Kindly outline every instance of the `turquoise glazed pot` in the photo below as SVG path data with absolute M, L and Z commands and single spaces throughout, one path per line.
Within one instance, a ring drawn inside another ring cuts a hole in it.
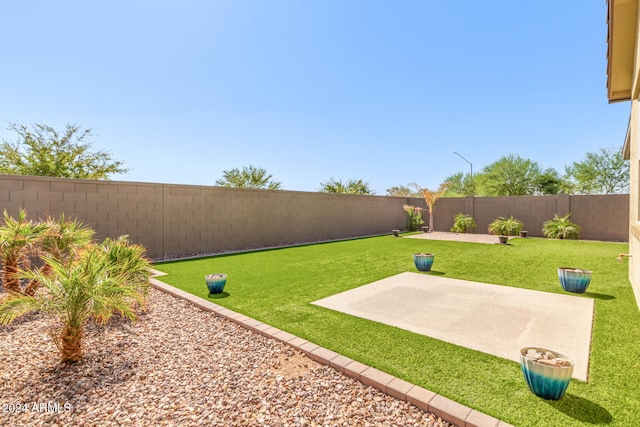
M 524 347 L 520 352 L 521 368 L 528 386 L 532 393 L 540 397 L 549 400 L 559 400 L 564 394 L 570 382 L 572 376 L 574 364 L 572 360 L 565 355 L 542 348 L 534 347 Z M 544 353 L 549 352 L 553 353 L 559 358 L 564 359 L 570 362 L 570 366 L 549 366 L 530 359 L 526 356 L 528 349 L 533 349 Z
M 434 261 L 434 254 L 426 253 L 414 253 L 414 262 L 418 271 L 430 271 Z
M 217 294 L 223 292 L 227 279 L 227 274 L 211 274 L 205 276 L 205 280 L 210 294 Z
M 592 271 L 582 269 L 566 267 L 558 267 L 558 276 L 562 287 L 565 291 L 575 293 L 584 293 L 589 285 L 592 277 Z

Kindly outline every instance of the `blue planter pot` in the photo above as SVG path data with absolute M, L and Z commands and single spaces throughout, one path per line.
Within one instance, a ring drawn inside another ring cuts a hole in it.
M 414 262 L 416 267 L 418 271 L 430 271 L 434 261 L 434 254 L 426 253 L 414 253 Z
M 546 349 L 533 347 L 524 347 L 520 352 L 521 368 L 528 386 L 532 393 L 540 397 L 549 400 L 559 400 L 564 394 L 571 380 L 574 365 L 573 361 L 566 356 L 552 351 L 556 357 L 569 361 L 570 366 L 550 366 L 531 359 L 527 356 L 528 349 L 533 349 L 537 351 L 545 353 L 551 351 Z
M 215 294 L 222 293 L 226 284 L 227 278 L 227 274 L 211 274 L 204 277 L 210 294 Z
M 575 268 L 563 267 L 558 267 L 558 276 L 562 287 L 565 291 L 575 293 L 584 293 L 589 285 L 592 277 L 592 271 Z

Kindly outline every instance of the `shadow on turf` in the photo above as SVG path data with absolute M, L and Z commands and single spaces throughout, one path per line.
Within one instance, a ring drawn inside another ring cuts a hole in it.
M 558 401 L 545 400 L 543 401 L 556 409 L 573 418 L 582 422 L 593 424 L 608 424 L 613 420 L 613 416 L 603 407 L 594 402 L 572 394 L 567 393 Z
M 549 286 L 549 288 L 555 288 L 558 292 L 566 295 L 579 296 L 587 297 L 595 299 L 604 300 L 611 300 L 615 299 L 615 296 L 611 295 L 593 292 L 585 292 L 581 294 L 568 292 L 563 290 L 560 286 L 560 284 L 556 282 L 545 282 L 544 284 Z
M 416 272 L 421 273 L 427 275 L 439 276 L 443 276 L 447 273 L 441 271 L 433 270 L 429 271 L 418 271 Z
M 214 294 L 209 293 L 207 298 L 212 299 L 222 299 L 228 297 L 230 294 L 226 292 L 223 292 Z
M 584 292 L 586 293 L 582 294 L 588 297 L 591 297 L 595 299 L 604 300 L 610 300 L 615 299 L 615 297 L 611 295 L 598 293 L 588 292 Z

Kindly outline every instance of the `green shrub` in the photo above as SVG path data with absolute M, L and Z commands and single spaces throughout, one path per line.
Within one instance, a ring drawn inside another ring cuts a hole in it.
M 498 218 L 491 223 L 488 228 L 489 233 L 496 235 L 509 236 L 513 236 L 518 235 L 522 228 L 523 224 L 521 221 L 510 216 L 509 218 L 501 217 Z
M 472 216 L 463 214 L 459 213 L 454 216 L 454 223 L 450 230 L 451 232 L 462 233 L 466 233 L 467 231 L 475 229 L 476 225 L 474 218 Z
M 424 221 L 422 219 L 422 209 L 416 206 L 407 205 L 405 204 L 402 208 L 408 213 L 407 224 L 407 231 L 416 231 L 420 225 L 424 224 Z
M 554 218 L 544 222 L 542 231 L 545 237 L 561 239 L 577 239 L 580 235 L 580 227 L 575 223 L 570 220 L 571 213 L 570 213 L 563 217 L 558 217 L 558 215 L 554 215 Z

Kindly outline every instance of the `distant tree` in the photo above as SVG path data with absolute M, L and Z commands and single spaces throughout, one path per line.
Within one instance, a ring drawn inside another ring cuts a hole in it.
M 542 173 L 539 164 L 536 162 L 516 155 L 510 154 L 487 166 L 482 171 L 482 173 L 477 176 L 479 189 L 479 193 L 488 196 L 500 196 L 531 195 L 535 194 L 538 189 L 538 184 Z
M 538 194 L 546 195 L 565 194 L 570 193 L 571 183 L 559 175 L 559 174 L 554 168 L 549 168 L 543 171 L 542 171 L 537 180 L 536 186 Z
M 61 177 L 91 179 L 107 179 L 114 174 L 126 173 L 129 169 L 123 168 L 123 162 L 113 160 L 109 152 L 98 150 L 93 150 L 91 144 L 87 139 L 92 136 L 91 129 L 82 130 L 80 126 L 68 124 L 64 132 L 60 133 L 50 126 L 35 123 L 30 128 L 24 125 L 10 124 L 8 129 L 15 132 L 19 135 L 19 140 L 15 143 L 4 141 L 0 144 L 0 173 L 4 174 Z
M 407 186 L 401 185 L 399 186 L 395 186 L 390 188 L 386 190 L 388 196 L 405 197 L 420 197 L 420 194 L 418 192 L 414 191 Z
M 321 183 L 321 192 L 336 193 L 359 194 L 366 194 L 364 195 L 374 194 L 373 190 L 370 188 L 369 184 L 361 179 L 356 180 L 354 179 L 349 180 L 345 183 L 332 177 L 329 181 L 325 183 Z
M 422 195 L 429 210 L 429 232 L 433 232 L 434 222 L 433 217 L 434 209 L 435 205 L 438 199 L 444 194 L 447 189 L 447 184 L 445 183 L 440 185 L 439 189 L 435 191 L 432 191 L 427 188 L 423 188 L 415 183 L 410 184 Z
M 470 174 L 466 174 L 462 172 L 457 173 L 449 176 L 444 179 L 442 184 L 446 184 L 447 188 L 446 197 L 464 196 L 471 196 L 476 195 L 476 185 L 474 179 Z
M 272 179 L 272 175 L 267 173 L 266 169 L 255 167 L 252 165 L 243 167 L 242 170 L 236 168 L 229 170 L 223 170 L 223 177 L 215 181 L 216 185 L 227 187 L 262 189 L 277 190 L 281 189 L 281 183 Z
M 618 148 L 601 148 L 598 153 L 587 153 L 585 159 L 581 162 L 575 162 L 570 166 L 567 167 L 567 173 L 574 185 L 575 192 L 579 194 L 611 194 L 628 192 L 630 176 L 629 167 L 629 162 L 623 159 L 622 150 Z

